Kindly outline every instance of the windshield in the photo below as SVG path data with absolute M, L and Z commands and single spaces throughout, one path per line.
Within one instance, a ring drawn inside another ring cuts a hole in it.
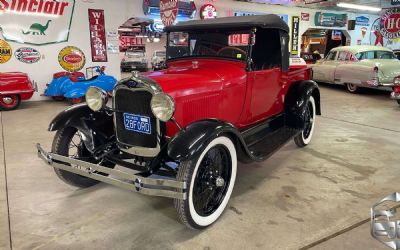
M 243 61 L 245 61 L 247 57 L 247 52 L 249 41 L 249 34 L 243 33 L 228 33 L 218 32 L 196 33 L 174 32 L 169 33 L 169 41 L 167 53 L 167 58 L 172 59 L 186 57 L 207 57 L 233 59 Z
M 355 55 L 358 60 L 373 59 L 394 59 L 396 58 L 392 51 L 366 51 L 365 52 L 361 52 L 356 54 Z

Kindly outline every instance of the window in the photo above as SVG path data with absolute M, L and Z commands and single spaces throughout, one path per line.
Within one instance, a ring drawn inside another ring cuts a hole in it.
M 345 61 L 347 57 L 348 53 L 347 51 L 340 51 L 337 59 L 339 61 Z
M 326 60 L 335 60 L 337 52 L 336 51 L 332 51 L 327 55 Z
M 388 51 L 364 51 L 366 52 L 362 52 L 358 53 L 355 55 L 358 60 L 373 59 L 394 59 L 396 58 L 393 53 L 394 52 Z
M 253 47 L 252 54 L 252 66 L 255 71 L 260 70 L 265 70 L 275 68 L 280 68 L 282 65 L 282 53 L 281 46 L 280 37 L 280 33 L 278 29 L 258 29 L 256 33 L 256 41 Z

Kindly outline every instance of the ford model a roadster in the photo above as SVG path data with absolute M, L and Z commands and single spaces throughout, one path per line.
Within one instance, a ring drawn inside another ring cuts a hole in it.
M 288 40 L 288 27 L 277 15 L 230 17 L 204 21 L 191 21 L 167 27 L 167 69 L 142 75 L 134 71 L 131 77 L 120 81 L 114 89 L 112 107 L 106 106 L 107 94 L 94 86 L 86 92 L 86 103 L 75 105 L 60 113 L 50 124 L 49 131 L 57 131 L 50 154 L 37 145 L 39 156 L 54 169 L 57 175 L 68 184 L 83 187 L 91 186 L 101 181 L 145 194 L 173 198 L 180 220 L 189 227 L 197 229 L 207 227 L 218 219 L 227 205 L 236 179 L 237 161 L 245 162 L 262 161 L 292 138 L 300 148 L 309 144 L 313 134 L 316 115 L 320 115 L 320 96 L 317 84 L 309 79 L 310 74 L 305 65 L 289 66 Z M 121 170 L 125 168 L 137 170 L 136 174 Z

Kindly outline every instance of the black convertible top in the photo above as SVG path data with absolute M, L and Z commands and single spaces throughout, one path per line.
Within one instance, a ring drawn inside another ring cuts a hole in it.
M 243 29 L 256 27 L 265 28 L 279 29 L 284 31 L 289 32 L 289 27 L 279 16 L 272 14 L 266 15 L 255 15 L 251 16 L 229 17 L 225 17 L 212 19 L 202 20 L 195 20 L 183 22 L 180 22 L 175 25 L 165 27 L 164 30 L 168 32 L 190 31 L 202 29 L 202 30 L 211 29 Z

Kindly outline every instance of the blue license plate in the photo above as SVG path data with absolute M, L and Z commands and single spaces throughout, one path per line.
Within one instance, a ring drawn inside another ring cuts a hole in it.
M 151 134 L 151 125 L 150 118 L 146 116 L 137 115 L 135 114 L 125 113 L 123 114 L 124 120 L 124 125 L 126 130 L 134 131 L 135 132 L 147 134 Z

